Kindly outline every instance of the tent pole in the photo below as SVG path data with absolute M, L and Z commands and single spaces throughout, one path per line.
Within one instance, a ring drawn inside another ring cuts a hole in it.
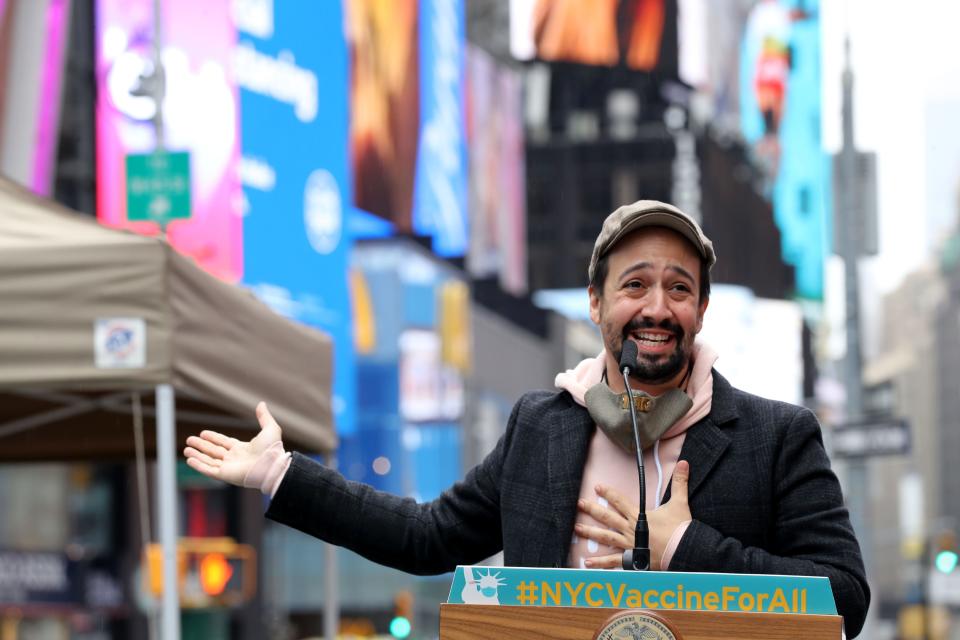
M 176 447 L 175 402 L 173 387 L 169 384 L 161 384 L 156 387 L 156 428 L 158 511 L 156 518 L 163 559 L 163 592 L 161 604 L 161 640 L 180 640 L 181 635 L 177 567 L 177 511 L 176 462 L 175 451 Z
M 339 573 L 337 563 L 337 549 L 335 545 L 324 542 L 324 565 L 325 569 L 324 576 L 324 632 L 326 640 L 336 640 L 339 629 L 339 595 L 338 591 Z M 336 470 L 337 464 L 335 452 L 329 452 L 326 458 L 326 465 Z

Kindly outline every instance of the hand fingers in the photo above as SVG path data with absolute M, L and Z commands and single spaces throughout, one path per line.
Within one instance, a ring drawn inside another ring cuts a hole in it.
M 628 544 L 626 536 L 620 532 L 600 527 L 591 526 L 580 523 L 575 525 L 575 531 L 577 536 L 591 540 L 611 547 L 623 549 L 628 547 L 632 548 L 632 544 Z
M 186 441 L 187 446 L 205 454 L 210 457 L 217 460 L 222 460 L 226 455 L 228 450 L 222 446 L 216 444 L 205 438 L 194 436 L 189 436 Z
M 671 502 L 678 500 L 685 503 L 688 499 L 689 469 L 689 463 L 683 459 L 677 462 L 673 475 L 671 493 Z
M 583 512 L 610 528 L 620 531 L 631 531 L 635 526 L 635 524 L 631 524 L 623 515 L 616 510 L 605 507 L 597 503 L 585 500 L 578 500 L 578 508 Z
M 200 433 L 200 438 L 222 447 L 227 450 L 231 449 L 239 442 L 234 438 L 210 430 L 205 430 Z
M 184 450 L 184 455 L 188 460 L 193 459 L 197 460 L 206 465 L 212 467 L 219 469 L 222 465 L 222 460 L 214 458 L 192 447 L 187 446 Z
M 256 416 L 262 429 L 273 428 L 280 430 L 280 427 L 270 412 L 265 402 L 261 401 L 256 408 Z
M 201 473 L 210 477 L 218 478 L 220 471 L 219 464 L 195 449 L 187 447 L 184 452 L 188 466 Z
M 602 497 L 621 514 L 627 518 L 635 520 L 638 516 L 639 510 L 638 506 L 633 504 L 628 500 L 622 494 L 611 487 L 600 484 L 595 489 L 598 495 Z
M 618 569 L 622 568 L 622 554 L 612 554 L 610 555 L 594 557 L 585 559 L 585 565 L 589 568 Z

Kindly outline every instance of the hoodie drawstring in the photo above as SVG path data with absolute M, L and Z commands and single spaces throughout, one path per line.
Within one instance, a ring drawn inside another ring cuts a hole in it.
M 660 440 L 655 441 L 653 453 L 658 476 L 657 479 L 657 486 L 655 496 L 655 504 L 654 509 L 659 508 L 661 500 L 663 481 L 663 472 L 659 456 L 659 452 Z

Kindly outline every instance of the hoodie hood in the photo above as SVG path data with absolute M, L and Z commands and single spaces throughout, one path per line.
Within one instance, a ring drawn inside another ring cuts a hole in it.
M 586 408 L 585 397 L 587 390 L 602 380 L 606 353 L 604 348 L 595 358 L 588 358 L 581 361 L 576 367 L 557 374 L 555 378 L 555 386 L 570 393 L 574 400 L 582 406 Z

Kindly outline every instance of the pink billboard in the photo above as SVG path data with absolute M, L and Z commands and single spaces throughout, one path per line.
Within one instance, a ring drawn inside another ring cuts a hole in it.
M 67 33 L 67 22 L 69 11 L 69 0 L 51 0 L 47 8 L 45 27 L 46 50 L 43 58 L 35 149 L 31 188 L 37 193 L 46 196 L 51 196 L 57 140 L 59 133 L 59 108 L 63 83 L 64 65 L 64 55 Z M 0 15 L 4 8 L 0 5 Z
M 191 219 L 171 221 L 166 234 L 172 246 L 218 277 L 235 283 L 243 273 L 242 230 L 243 197 L 239 173 L 240 160 L 238 91 L 231 62 L 237 36 L 230 12 L 231 0 L 165 0 L 162 4 L 162 58 L 166 79 L 166 92 L 162 110 L 165 148 L 170 151 L 186 151 L 190 153 Z M 142 79 L 153 67 L 154 16 L 152 0 L 98 0 L 96 5 L 97 151 L 97 217 L 102 223 L 149 235 L 160 232 L 156 222 L 131 222 L 127 219 L 125 160 L 127 154 L 153 152 L 157 146 L 153 121 L 157 107 Z
M 51 196 L 60 127 L 60 111 L 71 0 L 35 0 L 15 3 L 0 0 L 0 146 L 0 172 L 44 196 Z
M 525 157 L 522 118 L 522 80 L 515 71 L 498 65 L 492 57 L 482 49 L 467 45 L 467 131 L 469 162 L 469 196 L 471 220 L 470 243 L 467 266 L 471 274 L 479 277 L 498 276 L 501 286 L 512 293 L 523 296 L 527 291 Z

